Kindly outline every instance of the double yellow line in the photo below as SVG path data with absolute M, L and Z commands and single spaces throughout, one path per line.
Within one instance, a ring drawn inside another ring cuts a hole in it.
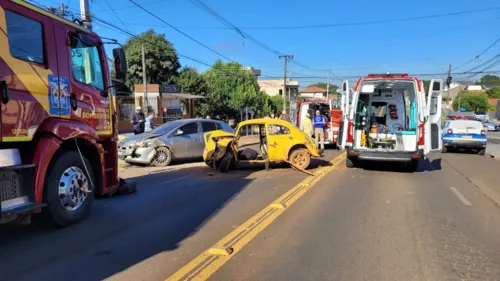
M 307 178 L 295 186 L 241 225 L 219 241 L 213 246 L 206 250 L 167 279 L 167 281 L 188 280 L 206 280 L 220 268 L 232 257 L 236 254 L 262 231 L 281 215 L 289 207 L 295 202 L 324 177 L 328 173 L 334 170 L 339 163 L 345 160 L 345 152 L 331 161 L 329 166 L 321 168 L 315 172 L 313 176 Z

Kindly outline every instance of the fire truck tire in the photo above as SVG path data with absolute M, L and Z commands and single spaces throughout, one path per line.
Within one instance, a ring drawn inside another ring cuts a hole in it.
M 78 153 L 74 151 L 62 151 L 57 153 L 48 170 L 45 181 L 44 188 L 44 201 L 47 205 L 46 218 L 53 224 L 57 226 L 66 226 L 86 218 L 91 214 L 92 205 L 94 200 L 94 191 L 91 185 L 97 183 L 90 163 L 86 157 L 82 155 L 85 165 L 82 163 L 82 159 Z M 85 166 L 88 168 L 88 175 Z

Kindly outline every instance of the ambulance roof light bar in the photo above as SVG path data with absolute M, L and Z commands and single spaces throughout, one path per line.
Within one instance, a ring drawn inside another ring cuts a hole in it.
M 372 73 L 368 74 L 369 79 L 370 78 L 379 77 L 408 77 L 408 73 L 398 73 L 392 74 L 388 72 L 384 74 L 374 74 Z

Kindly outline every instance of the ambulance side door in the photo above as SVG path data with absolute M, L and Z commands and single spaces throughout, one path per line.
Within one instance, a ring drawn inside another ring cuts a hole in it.
M 424 151 L 426 155 L 432 152 L 437 152 L 441 151 L 442 147 L 441 121 L 442 101 L 442 89 L 443 83 L 442 79 L 433 79 L 430 83 L 429 88 L 429 92 L 427 98 L 427 105 L 426 114 L 428 118 L 427 122 L 425 124 L 425 129 L 424 131 L 425 135 L 424 144 L 425 148 Z

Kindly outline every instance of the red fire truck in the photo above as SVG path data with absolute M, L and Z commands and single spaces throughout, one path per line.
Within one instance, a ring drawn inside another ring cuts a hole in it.
M 306 114 L 309 113 L 311 120 L 314 116 L 316 110 L 320 110 L 324 116 L 328 119 L 327 126 L 325 130 L 325 144 L 337 144 L 337 138 L 342 119 L 343 112 L 341 109 L 341 105 L 339 105 L 334 101 L 330 99 L 310 99 L 306 100 L 300 101 L 297 104 L 296 123 L 298 128 L 302 129 L 302 121 L 306 118 Z
M 61 226 L 69 225 L 90 215 L 94 196 L 113 194 L 121 189 L 130 191 L 135 188 L 134 184 L 127 184 L 118 177 L 116 112 L 111 93 L 112 84 L 103 42 L 98 35 L 79 25 L 24 1 L 14 0 L 0 0 L 0 94 L 1 110 L 0 175 L 0 223 L 13 222 L 29 223 L 32 214 L 41 212 L 54 223 Z M 116 77 L 123 82 L 126 72 L 126 64 L 124 52 L 120 47 L 113 50 Z

